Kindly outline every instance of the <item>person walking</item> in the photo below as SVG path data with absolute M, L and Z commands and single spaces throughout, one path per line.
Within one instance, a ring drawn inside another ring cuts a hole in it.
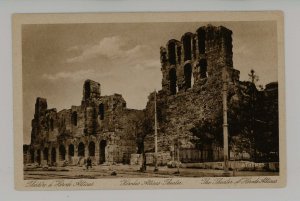
M 89 167 L 92 168 L 92 161 L 90 157 L 88 157 L 87 161 L 87 165 L 86 166 L 88 171 Z

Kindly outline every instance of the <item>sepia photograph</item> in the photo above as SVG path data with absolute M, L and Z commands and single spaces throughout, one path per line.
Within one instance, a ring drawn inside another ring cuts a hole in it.
M 14 49 L 14 111 L 16 188 L 24 190 L 35 190 L 59 188 L 68 189 L 206 188 L 280 187 L 285 185 L 285 143 L 283 32 L 283 16 L 281 12 L 187 12 L 183 13 L 117 13 L 95 14 L 16 14 L 13 19 Z

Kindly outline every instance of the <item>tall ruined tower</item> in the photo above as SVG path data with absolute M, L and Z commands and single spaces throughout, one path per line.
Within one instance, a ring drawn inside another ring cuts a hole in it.
M 94 81 L 90 80 L 86 80 L 84 83 L 83 88 L 83 96 L 82 103 L 85 107 L 84 108 L 84 128 L 85 126 L 84 133 L 87 134 L 91 134 L 96 132 L 97 126 L 97 106 L 101 95 L 100 90 L 100 84 Z
M 101 95 L 100 86 L 101 85 L 97 82 L 91 80 L 87 80 L 84 82 L 83 89 L 83 97 L 82 102 L 88 104 L 99 99 Z
M 173 95 L 179 92 L 184 91 L 192 87 L 193 84 L 201 85 L 207 79 L 221 75 L 222 69 L 224 67 L 229 70 L 233 69 L 232 54 L 232 31 L 222 26 L 218 27 L 209 25 L 204 27 L 200 27 L 195 33 L 188 32 L 182 36 L 180 41 L 172 39 L 167 42 L 166 47 L 161 47 L 160 53 L 161 57 L 162 71 L 163 76 L 162 83 L 162 89 L 170 95 Z
M 219 137 L 222 133 L 222 126 L 223 102 L 222 98 L 224 81 L 231 83 L 229 88 L 230 92 L 230 97 L 234 92 L 234 86 L 239 86 L 239 71 L 233 68 L 232 35 L 232 31 L 222 26 L 217 27 L 210 25 L 198 28 L 195 33 L 187 32 L 181 37 L 180 41 L 172 39 L 167 42 L 166 47 L 161 47 L 160 53 L 162 77 L 162 90 L 159 91 L 157 100 L 159 117 L 159 137 L 158 142 L 159 150 L 169 152 L 173 156 L 177 154 L 174 148 L 179 146 L 183 153 L 189 155 L 189 150 L 193 150 L 198 153 L 199 144 L 201 144 L 202 154 L 197 160 L 208 161 L 221 160 L 222 153 L 219 141 Z M 148 117 L 153 113 L 153 96 L 150 96 L 146 109 Z M 152 145 L 151 138 L 146 139 L 146 150 L 152 150 Z M 197 138 L 202 135 L 201 140 L 196 142 L 191 139 Z M 199 142 L 203 139 L 203 135 L 207 138 L 207 142 Z M 189 159 L 182 161 L 193 161 L 194 159 Z M 183 152 L 186 148 L 187 152 Z
M 38 97 L 36 100 L 35 107 L 34 119 L 32 121 L 31 141 L 31 143 L 33 143 L 39 139 L 36 138 L 40 137 L 38 135 L 40 134 L 43 128 L 43 124 L 41 124 L 43 117 L 46 113 L 47 109 L 47 100 L 43 98 Z

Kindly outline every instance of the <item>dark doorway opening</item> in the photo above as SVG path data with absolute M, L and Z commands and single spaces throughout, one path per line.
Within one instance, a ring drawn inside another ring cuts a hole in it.
M 71 144 L 69 146 L 69 156 L 73 157 L 74 155 L 74 146 L 75 145 Z
M 99 157 L 100 164 L 103 164 L 106 160 L 105 156 L 106 158 L 105 151 L 107 143 L 106 140 L 102 140 L 100 143 L 100 156 L 99 154 L 100 158 Z
M 55 148 L 52 148 L 51 153 L 51 162 L 54 163 L 56 162 L 56 152 Z
M 59 159 L 60 161 L 64 161 L 66 158 L 65 157 L 66 153 L 66 149 L 65 149 L 64 145 L 60 145 L 59 150 Z
M 84 157 L 85 155 L 85 147 L 83 143 L 81 143 L 83 142 L 79 143 L 78 148 L 78 156 L 80 157 Z
M 89 156 L 95 156 L 95 143 L 94 142 L 90 142 L 89 145 L 88 150 L 89 148 Z

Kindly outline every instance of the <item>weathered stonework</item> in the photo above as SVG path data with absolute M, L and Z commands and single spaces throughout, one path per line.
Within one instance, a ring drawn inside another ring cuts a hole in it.
M 228 28 L 209 26 L 201 27 L 194 33 L 189 32 L 183 35 L 180 41 L 173 39 L 168 41 L 165 47 L 160 47 L 160 53 L 162 77 L 162 90 L 157 92 L 158 140 L 158 160 L 160 165 L 176 160 L 179 154 L 180 162 L 222 161 L 223 157 L 222 140 L 223 101 L 222 96 L 224 84 L 226 84 L 227 93 L 230 148 L 230 157 L 237 153 L 246 159 L 253 158 L 252 150 L 246 148 L 235 151 L 233 140 L 240 140 L 245 141 L 262 156 L 264 151 L 260 149 L 258 141 L 264 144 L 268 139 L 259 136 L 268 136 L 272 139 L 278 137 L 278 88 L 277 83 L 268 84 L 265 90 L 258 91 L 253 83 L 239 81 L 239 71 L 233 68 L 232 54 L 232 33 Z M 34 118 L 32 122 L 31 144 L 24 146 L 24 163 L 34 162 L 61 165 L 65 163 L 74 165 L 83 164 L 85 159 L 90 156 L 95 164 L 112 163 L 125 163 L 140 164 L 142 160 L 142 154 L 146 152 L 147 164 L 153 164 L 154 140 L 154 92 L 149 95 L 149 100 L 144 110 L 127 109 L 125 101 L 121 95 L 101 96 L 100 84 L 91 80 L 86 80 L 83 86 L 83 98 L 80 106 L 75 106 L 58 112 L 54 109 L 47 109 L 47 100 L 39 97 L 36 101 Z M 276 142 L 273 148 L 264 152 L 278 153 L 278 139 L 271 142 Z M 257 126 L 260 130 L 248 130 Z M 265 133 L 253 135 L 258 132 Z

